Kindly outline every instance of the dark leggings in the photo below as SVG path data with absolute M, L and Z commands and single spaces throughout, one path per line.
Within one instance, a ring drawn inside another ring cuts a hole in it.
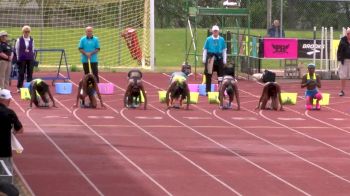
M 26 78 L 27 82 L 31 82 L 33 78 L 33 69 L 32 60 L 27 60 L 18 62 L 17 61 L 19 73 L 18 78 L 17 88 L 22 88 L 23 86 L 24 79 L 24 75 L 26 72 Z
M 99 83 L 98 68 L 98 64 L 97 62 L 93 62 L 92 64 L 91 62 L 91 69 L 92 73 L 95 77 L 97 83 Z M 83 67 L 85 75 L 90 73 L 89 71 L 89 67 L 88 63 L 83 63 Z
M 206 77 L 206 92 L 210 92 L 211 90 L 211 86 L 212 74 L 213 72 L 217 71 L 217 77 L 223 77 L 223 70 L 224 66 L 222 57 L 218 58 L 217 55 L 213 64 L 213 65 L 212 73 L 210 74 L 209 75 L 207 68 L 208 62 L 211 57 L 215 56 L 216 55 L 212 55 L 208 54 L 206 62 L 205 67 L 204 73 Z M 220 80 L 219 82 L 221 82 Z

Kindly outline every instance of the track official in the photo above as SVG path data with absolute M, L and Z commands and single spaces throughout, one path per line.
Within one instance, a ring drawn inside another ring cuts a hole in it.
M 93 35 L 93 28 L 89 26 L 85 29 L 86 36 L 84 36 L 80 39 L 79 46 L 79 50 L 81 53 L 81 61 L 83 65 L 84 73 L 87 74 L 90 72 L 89 67 L 88 60 L 90 60 L 92 73 L 95 77 L 97 83 L 99 83 L 98 68 L 98 59 L 97 54 L 100 50 L 100 43 L 98 37 L 94 36 Z
M 227 49 L 226 44 L 224 38 L 219 35 L 219 28 L 216 24 L 212 28 L 212 35 L 207 38 L 204 45 L 203 52 L 203 56 L 202 60 L 205 65 L 205 68 L 204 73 L 206 77 L 206 92 L 210 92 L 211 88 L 211 81 L 213 72 L 217 72 L 218 79 L 219 85 L 222 81 L 223 77 L 223 70 L 224 66 L 227 62 L 227 55 L 226 51 Z

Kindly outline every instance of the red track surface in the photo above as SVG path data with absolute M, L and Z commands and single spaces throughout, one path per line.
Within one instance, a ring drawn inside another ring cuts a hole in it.
M 101 73 L 101 82 L 111 81 L 117 86 L 115 95 L 106 95 L 102 97 L 107 106 L 106 110 L 73 109 L 76 92 L 76 86 L 72 95 L 55 95 L 59 109 L 33 109 L 25 111 L 30 103 L 21 101 L 18 94 L 14 95 L 15 100 L 11 106 L 16 111 L 25 127 L 25 133 L 17 137 L 25 148 L 23 154 L 14 156 L 15 164 L 35 195 L 202 195 L 350 195 L 350 128 L 348 123 L 350 118 L 349 97 L 340 98 L 336 96 L 338 81 L 323 81 L 322 91 L 331 93 L 331 104 L 320 111 L 305 112 L 302 98 L 303 92 L 298 82 L 281 81 L 282 89 L 289 92 L 299 92 L 298 105 L 286 107 L 285 112 L 261 111 L 254 110 L 262 86 L 255 82 L 240 80 L 239 83 L 242 111 L 228 110 L 222 111 L 215 105 L 208 104 L 205 96 L 200 98 L 199 104 L 190 106 L 191 110 L 165 110 L 165 105 L 158 102 L 157 90 L 167 88 L 168 78 L 165 74 L 146 73 L 143 80 L 150 100 L 148 110 L 136 109 L 124 109 L 122 103 L 123 90 L 126 86 L 126 73 Z M 72 82 L 77 83 L 81 76 L 81 73 L 72 73 Z

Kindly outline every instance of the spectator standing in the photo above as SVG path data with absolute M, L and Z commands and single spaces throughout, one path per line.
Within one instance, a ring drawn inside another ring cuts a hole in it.
M 268 37 L 283 38 L 285 37 L 285 33 L 283 29 L 282 30 L 282 36 L 281 33 L 281 29 L 279 20 L 274 20 L 273 24 L 272 25 L 268 30 L 267 35 L 268 33 Z
M 1 31 L 0 34 L 0 89 L 7 89 L 9 86 L 11 70 L 11 63 L 13 55 L 11 46 L 8 43 L 8 35 L 6 31 Z
M 35 50 L 34 42 L 33 38 L 30 35 L 31 31 L 31 27 L 27 25 L 26 25 L 22 27 L 22 36 L 17 39 L 15 47 L 16 48 L 17 62 L 19 70 L 18 80 L 17 87 L 17 92 L 19 92 L 19 89 L 23 87 L 24 77 L 25 72 L 26 74 L 26 78 L 27 82 L 31 82 L 33 78 L 34 58 L 34 48 Z
M 212 28 L 212 35 L 207 38 L 204 45 L 203 52 L 203 56 L 202 60 L 205 65 L 205 68 L 204 73 L 206 77 L 206 92 L 210 92 L 211 90 L 211 81 L 213 72 L 217 71 L 218 81 L 220 85 L 223 79 L 223 72 L 224 66 L 227 62 L 227 54 L 226 50 L 227 50 L 226 44 L 224 38 L 219 35 L 219 28 L 216 24 Z
M 86 36 L 84 36 L 80 39 L 79 46 L 79 50 L 81 53 L 81 62 L 82 62 L 85 75 L 89 73 L 90 72 L 89 68 L 89 64 L 88 61 L 90 60 L 92 74 L 95 76 L 97 84 L 98 82 L 99 84 L 98 69 L 98 58 L 97 54 L 100 50 L 100 43 L 98 37 L 94 36 L 93 35 L 93 29 L 91 26 L 87 26 L 85 30 Z
M 14 111 L 8 108 L 9 105 L 12 97 L 10 91 L 6 89 L 1 89 L 0 92 L 0 147 L 0 160 L 3 160 L 8 168 L 9 168 L 10 172 L 13 173 L 12 158 L 12 154 L 11 139 L 12 129 L 14 129 L 14 133 L 22 133 L 23 131 L 23 127 L 16 114 Z
M 346 80 L 350 79 L 350 29 L 349 27 L 346 31 L 346 36 L 342 37 L 340 40 L 340 41 L 337 52 L 338 68 L 338 72 L 341 83 L 341 87 L 340 91 L 338 95 L 340 96 L 344 96 L 345 94 L 344 89 L 345 91 L 346 81 Z

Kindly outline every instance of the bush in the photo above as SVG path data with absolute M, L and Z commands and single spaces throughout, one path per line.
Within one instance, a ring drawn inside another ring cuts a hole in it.
M 71 65 L 70 67 L 70 71 L 73 72 L 78 72 L 79 70 L 77 66 L 78 65 Z

